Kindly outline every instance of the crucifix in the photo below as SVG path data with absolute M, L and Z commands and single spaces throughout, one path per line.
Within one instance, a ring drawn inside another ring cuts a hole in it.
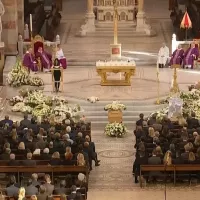
M 113 12 L 114 10 L 113 15 L 114 35 L 114 40 L 113 44 L 109 45 L 111 46 L 111 60 L 117 60 L 121 59 L 121 44 L 118 43 L 118 15 L 119 17 L 118 12 L 118 4 L 119 0 L 114 0 L 112 1 L 113 5 Z
M 114 12 L 114 44 L 118 44 L 118 17 L 117 4 L 117 0 L 113 0 Z

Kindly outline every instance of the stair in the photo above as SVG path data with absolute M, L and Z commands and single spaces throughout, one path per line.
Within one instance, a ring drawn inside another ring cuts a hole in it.
M 85 112 L 83 112 L 86 117 L 86 119 L 92 123 L 92 130 L 99 131 L 104 131 L 104 128 L 108 122 L 108 115 L 107 111 L 104 111 L 104 106 L 110 103 L 112 103 L 112 101 L 101 101 L 94 103 L 92 103 L 82 100 L 69 99 L 69 102 L 77 103 L 81 106 L 84 111 Z M 149 100 L 145 101 L 121 101 L 127 108 L 123 113 L 123 121 L 124 123 L 127 127 L 129 131 L 132 131 L 135 124 L 139 117 L 139 113 L 144 113 L 145 117 L 148 117 L 151 113 L 164 107 L 166 106 L 164 105 L 156 105 L 154 104 L 155 100 Z

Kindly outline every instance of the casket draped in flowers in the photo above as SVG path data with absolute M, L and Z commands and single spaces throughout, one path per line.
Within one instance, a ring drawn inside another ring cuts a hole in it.
M 123 113 L 122 111 L 126 109 L 126 107 L 123 103 L 122 105 L 119 101 L 114 101 L 110 104 L 107 104 L 104 108 L 105 111 L 108 111 L 108 121 L 111 123 L 116 122 L 121 123 L 123 120 Z
M 106 125 L 105 130 L 105 134 L 111 137 L 122 137 L 127 134 L 128 131 L 126 127 L 123 123 L 119 123 L 115 122 L 114 123 L 110 123 Z

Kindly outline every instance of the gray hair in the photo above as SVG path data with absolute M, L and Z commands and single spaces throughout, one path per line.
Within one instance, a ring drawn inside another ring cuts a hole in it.
M 45 148 L 43 151 L 43 153 L 47 153 L 48 154 L 49 152 L 49 148 Z
M 71 128 L 72 127 L 68 126 L 67 125 L 66 130 L 68 133 L 71 132 Z
M 15 154 L 10 154 L 10 160 L 15 160 Z

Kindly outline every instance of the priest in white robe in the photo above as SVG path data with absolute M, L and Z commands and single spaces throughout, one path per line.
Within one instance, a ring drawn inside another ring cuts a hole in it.
M 168 60 L 169 56 L 169 49 L 164 42 L 163 44 L 159 51 L 158 56 L 157 65 L 158 63 L 159 68 L 163 68 L 166 64 Z
M 65 69 L 67 68 L 67 62 L 62 49 L 60 46 L 60 45 L 57 46 L 56 57 L 59 61 L 61 68 L 62 66 L 64 70 Z

